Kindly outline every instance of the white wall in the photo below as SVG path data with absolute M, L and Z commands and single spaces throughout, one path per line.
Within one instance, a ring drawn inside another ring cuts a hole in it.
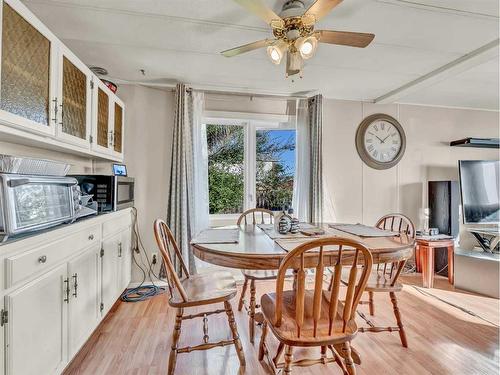
M 378 105 L 366 103 L 332 100 L 323 100 L 323 121 L 324 183 L 326 196 L 324 207 L 326 221 L 373 223 L 382 215 L 391 212 L 400 212 L 409 216 L 418 228 L 424 228 L 425 222 L 424 210 L 427 206 L 427 181 L 432 180 L 458 180 L 458 159 L 498 159 L 498 150 L 492 149 L 460 148 L 448 146 L 450 141 L 467 137 L 499 137 L 499 113 L 495 112 L 403 105 Z M 398 119 L 405 131 L 407 138 L 406 154 L 397 166 L 387 170 L 375 170 L 365 165 L 358 156 L 355 145 L 355 134 L 358 126 L 364 117 L 379 112 L 386 113 Z M 468 236 L 462 232 L 462 237 Z
M 138 211 L 138 218 L 139 230 L 144 246 L 149 254 L 158 252 L 153 232 L 153 223 L 156 218 L 166 218 L 170 176 L 170 170 L 172 135 L 174 112 L 174 92 L 148 88 L 142 86 L 122 85 L 119 89 L 119 95 L 126 105 L 125 162 L 129 175 L 135 177 L 135 205 Z M 133 267 L 132 281 L 142 281 L 142 275 L 139 269 Z

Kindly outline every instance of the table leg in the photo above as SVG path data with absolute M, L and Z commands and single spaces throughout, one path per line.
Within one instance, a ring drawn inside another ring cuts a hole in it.
M 423 287 L 428 288 L 432 288 L 434 280 L 434 247 L 420 246 L 422 271 L 422 277 Z
M 453 285 L 454 285 L 454 246 L 450 246 L 447 248 L 448 254 L 448 279 L 450 284 Z

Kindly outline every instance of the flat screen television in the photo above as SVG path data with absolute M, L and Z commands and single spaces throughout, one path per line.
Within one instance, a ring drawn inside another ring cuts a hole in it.
M 496 160 L 482 161 L 473 160 L 475 161 L 459 161 L 460 186 L 463 215 L 463 220 L 465 224 L 500 224 L 500 161 Z

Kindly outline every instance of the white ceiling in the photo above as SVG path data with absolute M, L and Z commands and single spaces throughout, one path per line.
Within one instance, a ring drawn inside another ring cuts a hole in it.
M 26 0 L 25 4 L 86 63 L 107 68 L 111 77 L 121 80 L 166 84 L 182 81 L 204 88 L 261 93 L 288 94 L 311 91 L 318 91 L 331 98 L 359 100 L 374 100 L 447 64 L 499 38 L 498 0 L 346 0 L 318 24 L 316 28 L 375 33 L 376 37 L 373 43 L 365 49 L 321 44 L 315 57 L 307 61 L 302 79 L 285 79 L 283 66 L 276 66 L 269 62 L 264 49 L 231 58 L 220 56 L 220 51 L 271 36 L 268 28 L 263 22 L 230 0 Z M 395 101 L 410 103 L 492 109 L 499 110 L 499 64 L 497 47 L 493 54 L 475 64 L 411 93 L 403 91 Z M 278 13 L 284 0 L 264 0 Z M 142 76 L 139 69 L 145 69 L 146 75 Z

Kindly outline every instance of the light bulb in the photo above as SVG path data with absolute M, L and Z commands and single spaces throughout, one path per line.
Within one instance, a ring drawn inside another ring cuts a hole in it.
M 280 59 L 280 55 L 276 48 L 272 48 L 270 55 L 271 59 L 274 61 L 279 61 Z
M 301 54 L 303 55 L 307 55 L 311 54 L 311 53 L 313 49 L 312 43 L 311 43 L 308 41 L 307 41 L 303 43 L 300 49 Z
M 267 51 L 268 55 L 273 63 L 277 65 L 279 65 L 284 55 L 285 50 L 286 51 L 287 47 L 286 43 L 280 40 L 276 42 L 272 45 L 268 46 Z
M 312 36 L 297 39 L 296 44 L 296 46 L 300 54 L 303 59 L 307 59 L 311 58 L 314 54 L 317 47 L 317 45 L 318 41 L 316 37 L 311 35 Z

